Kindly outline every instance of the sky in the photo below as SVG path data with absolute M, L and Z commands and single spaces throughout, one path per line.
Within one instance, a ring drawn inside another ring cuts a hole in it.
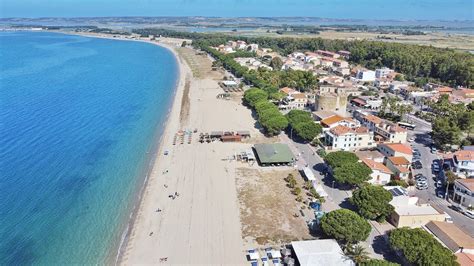
M 197 16 L 232 17 L 252 17 L 303 16 L 327 18 L 370 19 L 419 20 L 474 20 L 474 0 L 0 0 L 0 17 L 79 17 L 102 16 Z

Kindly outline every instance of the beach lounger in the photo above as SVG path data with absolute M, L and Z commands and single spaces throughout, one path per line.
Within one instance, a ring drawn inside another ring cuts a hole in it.
M 262 265 L 264 266 L 268 266 L 269 265 L 268 262 L 268 258 L 264 257 L 261 258 L 262 262 Z
M 258 266 L 258 262 L 256 261 L 252 261 L 251 264 L 251 266 Z
M 274 259 L 272 260 L 273 264 L 273 265 L 278 266 L 282 265 L 280 264 L 280 260 L 278 259 Z

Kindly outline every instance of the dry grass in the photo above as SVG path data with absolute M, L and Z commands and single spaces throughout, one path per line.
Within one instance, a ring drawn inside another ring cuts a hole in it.
M 209 78 L 219 80 L 223 78 L 223 73 L 218 71 L 212 71 L 212 62 L 206 55 L 202 54 L 198 54 L 196 50 L 189 48 L 183 47 L 179 47 L 181 48 L 177 48 L 177 51 L 182 58 L 184 59 L 191 69 L 194 77 L 197 78 Z
M 250 239 L 257 242 L 259 245 L 287 243 L 294 240 L 310 239 L 311 235 L 309 234 L 307 225 L 303 217 L 294 217 L 294 213 L 299 213 L 300 204 L 295 200 L 295 196 L 291 194 L 290 190 L 283 179 L 290 173 L 296 176 L 300 175 L 294 170 L 289 169 L 283 170 L 258 169 L 241 168 L 237 169 L 238 176 L 236 181 L 240 206 L 243 239 Z
M 251 31 L 239 32 L 240 35 L 276 37 L 309 38 L 314 38 L 318 37 L 326 39 L 357 40 L 367 40 L 389 42 L 393 42 L 409 44 L 414 44 L 432 46 L 442 48 L 450 48 L 460 50 L 474 50 L 474 36 L 465 34 L 451 34 L 438 32 L 430 33 L 423 35 L 413 35 L 413 36 L 397 34 L 385 34 L 365 32 L 340 32 L 329 30 L 320 32 L 320 34 L 307 34 L 303 35 L 293 34 L 289 34 L 279 35 L 275 33 L 267 33 L 264 31 Z M 378 36 L 382 36 L 389 39 L 379 39 Z

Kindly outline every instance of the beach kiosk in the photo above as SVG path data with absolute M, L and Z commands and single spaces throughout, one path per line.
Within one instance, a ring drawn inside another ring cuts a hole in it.
M 280 143 L 274 143 L 272 144 L 255 144 L 253 148 L 256 156 L 257 160 L 261 166 L 272 166 L 291 165 L 294 161 L 294 156 L 288 146 L 288 145 Z

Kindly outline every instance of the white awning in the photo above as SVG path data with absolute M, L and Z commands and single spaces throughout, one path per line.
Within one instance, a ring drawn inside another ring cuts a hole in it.
M 313 186 L 318 194 L 322 197 L 327 197 L 328 195 L 321 185 L 319 184 L 313 183 Z
M 306 167 L 303 170 L 304 173 L 306 177 L 309 181 L 315 181 L 316 179 L 313 173 L 310 168 Z

